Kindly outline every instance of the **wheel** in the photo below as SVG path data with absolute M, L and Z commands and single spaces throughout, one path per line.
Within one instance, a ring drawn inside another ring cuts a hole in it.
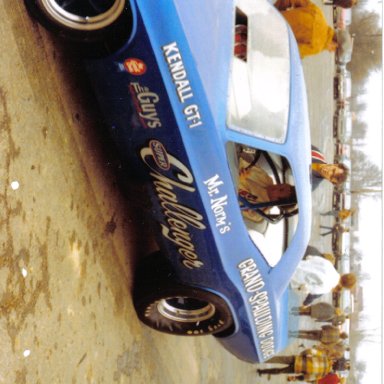
M 127 0 L 24 0 L 29 13 L 45 27 L 56 34 L 68 40 L 82 45 L 81 50 L 86 45 L 92 49 L 101 45 L 108 48 L 105 51 L 110 52 L 119 48 L 128 40 L 132 30 L 132 11 Z
M 155 295 L 142 298 L 141 302 L 136 301 L 136 310 L 141 321 L 145 324 L 152 328 L 162 332 L 180 335 L 195 336 L 213 334 L 223 331 L 230 326 L 228 319 L 230 315 L 217 298 L 203 291 L 185 287 L 178 286 L 173 289 L 169 287 L 166 289 L 162 288 L 160 292 L 155 292 Z
M 177 282 L 170 267 L 158 252 L 148 258 L 139 268 L 136 274 L 133 299 L 136 311 L 141 321 L 148 326 L 159 331 L 178 335 L 195 336 L 213 334 L 217 335 L 227 330 L 233 326 L 232 316 L 225 302 L 217 295 L 205 290 L 186 286 Z

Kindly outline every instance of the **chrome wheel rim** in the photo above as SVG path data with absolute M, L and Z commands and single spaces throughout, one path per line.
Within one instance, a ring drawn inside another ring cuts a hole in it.
M 125 5 L 125 0 L 111 0 L 111 4 L 103 7 L 94 5 L 95 1 L 89 0 L 40 0 L 41 6 L 53 21 L 54 21 L 60 25 L 77 30 L 89 31 L 101 29 L 110 25 L 121 15 Z M 79 8 L 84 7 L 84 9 L 94 9 L 94 13 L 89 11 L 90 15 L 73 13 L 72 9 L 76 9 L 78 3 Z
M 171 297 L 173 298 L 162 299 L 157 303 L 157 307 L 160 314 L 164 317 L 171 320 L 179 322 L 192 322 L 196 323 L 212 318 L 215 312 L 215 307 L 210 303 L 196 299 L 187 297 Z

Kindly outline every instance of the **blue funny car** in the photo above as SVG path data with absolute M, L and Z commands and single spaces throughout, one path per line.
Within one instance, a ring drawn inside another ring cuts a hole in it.
M 153 219 L 156 223 L 159 251 L 142 260 L 135 274 L 133 298 L 138 317 L 148 326 L 167 333 L 190 336 L 213 334 L 222 345 L 239 358 L 251 362 L 263 362 L 286 347 L 288 340 L 288 286 L 291 276 L 304 253 L 310 236 L 311 221 L 310 140 L 306 95 L 300 59 L 293 35 L 282 17 L 267 0 L 24 0 L 28 9 L 44 26 L 65 38 L 82 55 L 107 125 L 125 163 L 145 178 L 151 198 Z

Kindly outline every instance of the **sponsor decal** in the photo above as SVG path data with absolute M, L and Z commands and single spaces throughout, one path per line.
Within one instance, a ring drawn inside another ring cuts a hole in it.
M 254 324 L 255 324 L 257 335 L 260 341 L 260 347 L 264 359 L 268 359 L 275 354 L 274 332 L 270 305 L 268 293 L 264 288 L 265 284 L 255 261 L 251 257 L 239 263 L 237 267 L 238 267 L 242 281 L 246 291 L 249 293 L 248 301 L 252 311 Z
M 152 91 L 147 87 L 142 86 L 137 82 L 133 82 L 135 83 L 130 83 L 129 88 L 135 108 L 142 125 L 148 128 L 158 128 L 162 126 L 161 121 L 158 115 L 157 109 L 157 105 L 160 100 L 160 98 L 158 94 Z
M 152 140 L 149 142 L 149 146 L 152 150 L 153 154 L 153 158 L 158 167 L 162 169 L 163 170 L 169 170 L 170 168 L 170 163 L 168 159 L 168 155 L 162 143 L 157 140 Z
M 142 160 L 150 170 L 150 174 L 155 191 L 165 219 L 165 223 L 160 223 L 162 236 L 176 246 L 178 252 L 182 257 L 182 262 L 185 267 L 191 269 L 201 268 L 203 264 L 198 255 L 195 247 L 191 233 L 191 229 L 203 230 L 207 229 L 203 222 L 203 216 L 195 210 L 183 204 L 179 200 L 179 195 L 181 192 L 194 193 L 195 191 L 193 175 L 188 168 L 179 160 L 167 152 L 163 144 L 156 140 L 151 140 L 148 146 L 141 149 L 140 154 Z
M 190 102 L 194 95 L 184 64 L 182 56 L 176 42 L 172 42 L 172 43 L 162 46 L 162 51 L 175 87 L 178 98 L 181 104 L 183 104 L 183 111 L 188 127 L 192 129 L 201 126 L 203 123 L 198 105 Z
M 216 228 L 218 228 L 220 234 L 228 233 L 231 229 L 231 223 L 227 221 L 227 216 L 225 208 L 228 203 L 228 195 L 222 195 L 220 191 L 220 187 L 224 184 L 217 173 L 216 175 L 204 181 L 204 183 L 207 187 L 208 195 L 211 197 L 210 202 L 212 211 L 215 217 L 216 224 Z
M 127 58 L 124 62 L 124 67 L 126 71 L 133 75 L 138 76 L 145 74 L 147 70 L 147 67 L 145 63 L 141 59 L 135 58 Z

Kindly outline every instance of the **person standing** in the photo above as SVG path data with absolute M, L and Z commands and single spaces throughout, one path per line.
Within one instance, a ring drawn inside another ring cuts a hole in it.
M 305 380 L 316 380 L 322 378 L 332 371 L 334 362 L 327 356 L 325 352 L 314 348 L 304 350 L 300 355 L 282 356 L 276 356 L 267 361 L 269 363 L 285 364 L 286 367 L 276 368 L 257 369 L 258 375 L 269 374 L 267 375 L 292 373 L 296 374 L 295 377 L 301 377 Z
M 278 0 L 273 4 L 281 13 L 290 26 L 297 41 L 301 58 L 320 53 L 325 50 L 333 52 L 337 49 L 337 43 L 334 29 L 328 25 L 322 10 L 315 4 L 309 0 Z
M 316 299 L 327 293 L 334 292 L 339 292 L 343 289 L 352 289 L 356 282 L 356 275 L 353 273 L 348 273 L 341 276 L 330 261 L 320 256 L 307 256 L 306 258 L 300 261 L 291 279 L 290 284 L 292 289 L 299 293 L 306 293 L 307 295 L 303 303 L 304 307 L 310 304 Z
M 304 259 L 300 261 L 290 281 L 291 286 L 295 291 L 303 293 L 319 295 L 329 293 L 336 286 L 337 286 L 340 280 L 340 275 L 330 261 L 322 257 L 309 255 Z
M 323 344 L 330 345 L 335 344 L 343 340 L 348 338 L 348 334 L 344 332 L 340 332 L 339 328 L 332 325 L 324 325 L 321 329 L 317 330 L 300 330 L 296 332 L 290 332 L 290 336 L 299 338 L 304 339 L 320 341 Z
M 347 273 L 340 276 L 339 282 L 331 291 L 335 293 L 338 293 L 342 291 L 342 289 L 353 289 L 356 283 L 356 275 L 353 273 Z M 306 306 L 310 304 L 316 299 L 322 296 L 322 294 L 315 294 L 309 293 L 302 304 Z
M 337 360 L 343 359 L 346 351 L 350 352 L 350 347 L 343 342 L 345 341 L 341 341 L 335 344 L 319 344 L 312 347 L 321 350 L 325 352 L 329 358 Z
M 313 319 L 318 322 L 322 322 L 331 321 L 337 316 L 343 315 L 340 308 L 336 308 L 331 304 L 324 302 L 320 302 L 309 306 L 304 306 L 293 308 L 292 312 L 294 315 L 309 316 Z

